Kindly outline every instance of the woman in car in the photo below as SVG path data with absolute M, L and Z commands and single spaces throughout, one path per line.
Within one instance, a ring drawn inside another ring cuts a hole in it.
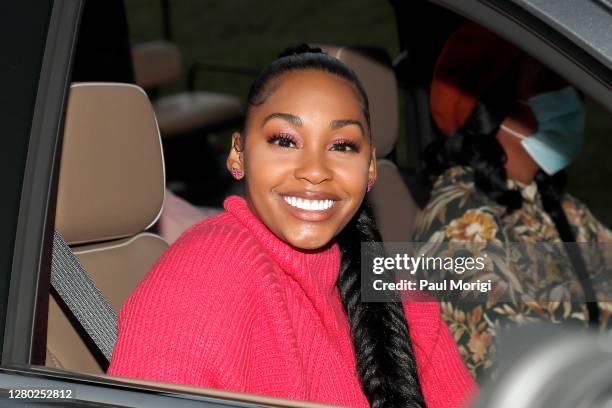
M 507 324 L 542 320 L 556 322 L 571 320 L 592 326 L 606 327 L 611 308 L 609 303 L 595 302 L 595 291 L 609 292 L 605 269 L 605 253 L 595 244 L 575 252 L 571 246 L 554 245 L 539 248 L 535 255 L 525 252 L 517 254 L 512 250 L 527 251 L 514 243 L 557 243 L 564 242 L 599 243 L 612 242 L 612 233 L 596 219 L 584 204 L 565 192 L 565 177 L 562 170 L 577 156 L 583 143 L 585 122 L 585 108 L 582 96 L 565 81 L 526 54 L 480 26 L 470 23 L 462 27 L 449 38 L 436 64 L 431 91 L 431 107 L 434 121 L 444 135 L 426 150 L 426 170 L 434 183 L 430 200 L 417 221 L 414 240 L 434 244 L 468 243 L 480 246 L 498 268 L 492 279 L 493 292 L 484 304 L 465 301 L 442 302 L 443 316 L 458 342 L 460 351 L 472 374 L 480 380 L 490 375 L 496 351 L 495 338 Z M 593 285 L 599 279 L 603 286 Z M 449 249 L 441 244 L 440 251 Z
M 369 101 L 356 75 L 337 59 L 302 45 L 269 65 L 253 84 L 248 95 L 243 133 L 235 133 L 227 164 L 234 178 L 245 180 L 246 199 L 232 195 L 224 203 L 226 211 L 191 228 L 168 249 L 120 310 L 117 342 L 108 374 L 355 407 L 454 407 L 462 405 L 474 392 L 474 384 L 461 359 L 448 329 L 441 319 L 439 304 L 432 302 L 400 302 L 396 297 L 385 303 L 361 303 L 360 293 L 360 242 L 381 241 L 363 197 L 376 179 L 375 152 L 370 133 Z

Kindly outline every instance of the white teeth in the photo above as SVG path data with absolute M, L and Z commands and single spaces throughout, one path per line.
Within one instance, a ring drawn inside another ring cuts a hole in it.
M 328 209 L 332 207 L 335 201 L 331 200 L 310 200 L 294 197 L 284 196 L 284 200 L 291 206 L 305 210 L 314 211 L 323 211 Z

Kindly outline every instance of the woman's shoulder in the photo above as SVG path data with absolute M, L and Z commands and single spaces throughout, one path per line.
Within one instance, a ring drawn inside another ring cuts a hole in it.
M 176 242 L 185 245 L 193 245 L 194 243 L 212 238 L 214 239 L 225 236 L 229 236 L 233 237 L 238 236 L 243 236 L 247 231 L 235 218 L 231 213 L 224 211 L 212 217 L 207 218 L 193 225 L 184 231 Z
M 454 339 L 442 317 L 440 305 L 437 301 L 426 300 L 424 301 L 404 301 L 404 308 L 416 361 L 422 388 L 429 406 L 443 407 L 450 406 L 466 406 L 468 401 L 474 398 L 477 392 L 477 387 L 469 373 L 459 353 Z
M 415 239 L 419 241 L 428 241 L 452 224 L 458 226 L 475 222 L 487 227 L 489 231 L 498 230 L 501 225 L 499 217 L 502 212 L 501 208 L 481 191 L 475 187 L 473 172 L 469 167 L 456 166 L 448 169 L 438 178 L 433 187 L 430 199 L 419 215 L 416 222 Z
M 269 262 L 257 239 L 230 214 L 225 212 L 201 222 L 191 227 L 181 235 L 179 239 L 166 249 L 130 297 L 131 300 L 149 298 L 151 293 L 165 293 L 180 296 L 185 292 L 215 297 L 223 293 L 223 296 L 238 296 L 250 290 L 256 289 L 258 279 L 266 272 Z M 231 291 L 227 290 L 231 285 Z
M 433 184 L 431 193 L 431 197 L 426 209 L 437 210 L 441 206 L 456 206 L 461 209 L 476 207 L 488 207 L 493 208 L 499 206 L 495 202 L 479 189 L 475 185 L 474 171 L 470 167 L 464 166 L 453 166 L 444 171 Z
M 247 364 L 248 360 L 235 361 L 235 354 L 248 347 L 251 329 L 261 314 L 261 304 L 274 295 L 267 280 L 262 278 L 271 270 L 270 264 L 247 230 L 233 220 L 231 214 L 223 213 L 193 226 L 168 248 L 123 305 L 118 317 L 118 339 L 111 366 L 112 374 L 160 381 L 213 386 L 233 381 L 238 385 L 240 380 L 233 378 L 237 364 Z
M 569 194 L 565 194 L 562 202 L 562 206 L 569 223 L 573 227 L 577 242 L 594 242 L 607 243 L 612 242 L 612 231 L 600 221 L 596 217 L 584 203 L 577 198 Z
M 443 322 L 441 316 L 440 304 L 436 301 L 428 300 L 409 300 L 403 302 L 405 316 L 408 324 L 411 339 L 416 353 L 427 356 L 434 348 L 440 333 Z
M 227 211 L 204 220 L 190 227 L 181 235 L 177 241 L 170 246 L 162 258 L 167 254 L 179 253 L 184 256 L 194 255 L 202 261 L 208 263 L 211 258 L 226 257 L 228 261 L 244 259 L 244 256 L 251 252 L 260 252 L 260 244 L 250 231 L 233 215 Z

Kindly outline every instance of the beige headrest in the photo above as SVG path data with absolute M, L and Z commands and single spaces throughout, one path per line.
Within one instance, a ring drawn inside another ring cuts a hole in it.
M 136 85 L 113 83 L 78 83 L 71 86 L 67 109 L 60 167 L 55 227 L 70 244 L 102 241 L 135 235 L 151 226 L 158 218 L 162 208 L 165 188 L 163 159 L 159 131 L 153 110 L 145 92 Z
M 386 157 L 392 150 L 396 142 L 398 129 L 398 105 L 397 82 L 392 67 L 368 56 L 359 50 L 341 46 L 316 45 L 330 55 L 339 59 L 356 73 L 365 88 L 369 101 L 372 126 L 372 136 L 377 149 L 377 158 Z
M 132 48 L 132 58 L 136 85 L 137 84 L 145 89 L 169 83 L 178 80 L 181 74 L 181 54 L 179 49 L 175 44 L 164 41 L 154 41 L 134 45 Z

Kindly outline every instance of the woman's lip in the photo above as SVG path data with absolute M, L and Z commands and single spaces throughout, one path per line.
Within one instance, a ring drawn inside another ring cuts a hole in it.
M 294 197 L 299 198 L 310 200 L 328 200 L 339 201 L 342 199 L 335 194 L 331 193 L 323 192 L 312 191 L 306 190 L 300 191 L 291 191 L 279 193 L 282 196 Z
M 337 196 L 323 193 L 312 194 L 306 197 L 305 195 L 301 195 L 297 192 L 290 193 L 279 194 L 279 198 L 282 203 L 281 205 L 285 206 L 290 214 L 292 214 L 297 219 L 308 222 L 315 222 L 326 221 L 334 215 L 339 205 L 338 201 L 340 201 Z M 295 207 L 288 203 L 285 199 L 285 197 L 293 197 L 311 200 L 331 200 L 333 203 L 330 208 L 323 210 L 308 210 Z M 328 198 L 333 197 L 335 198 Z

